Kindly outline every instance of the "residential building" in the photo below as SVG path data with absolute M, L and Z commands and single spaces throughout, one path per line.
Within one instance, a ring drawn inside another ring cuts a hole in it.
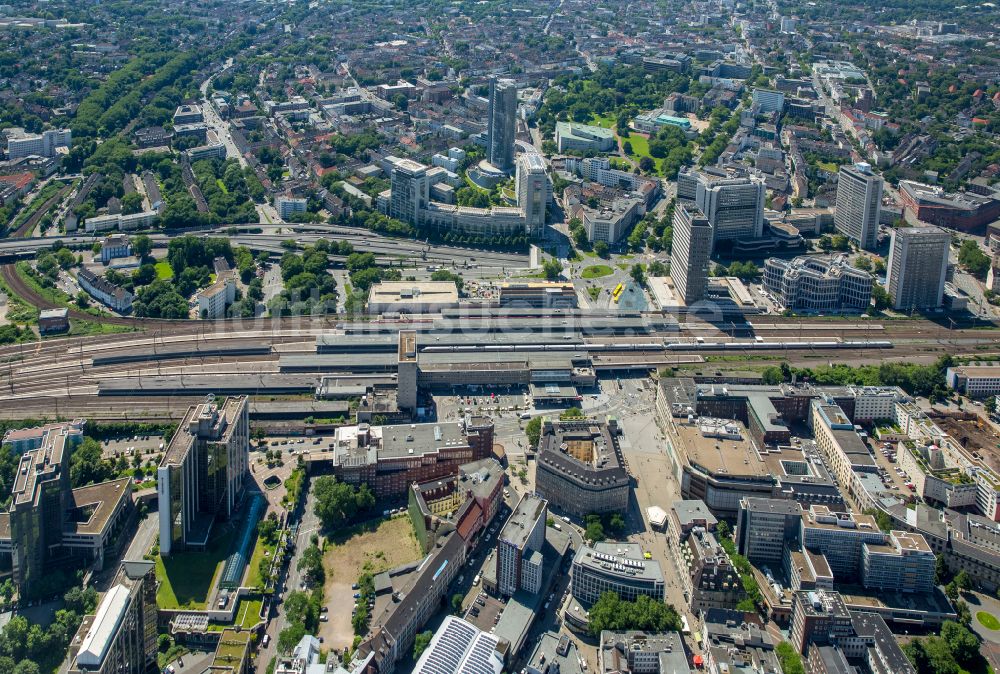
M 154 562 L 146 560 L 125 560 L 122 564 L 111 588 L 103 596 L 94 615 L 85 615 L 70 645 L 68 673 L 73 674 L 143 674 L 157 667 L 157 612 L 156 593 L 157 585 Z
M 546 210 L 551 197 L 551 188 L 546 171 L 546 166 L 544 158 L 541 154 L 533 153 L 524 153 L 518 157 L 516 164 L 516 176 L 517 204 L 524 214 L 526 228 L 529 235 L 537 235 L 541 233 L 546 221 Z
M 681 581 L 690 593 L 690 607 L 693 612 L 697 613 L 710 608 L 734 608 L 745 595 L 740 577 L 728 555 L 711 532 L 696 528 L 691 532 L 682 548 L 682 554 L 687 566 L 687 574 L 682 576 Z
M 275 209 L 283 220 L 286 220 L 296 213 L 305 213 L 307 209 L 308 200 L 304 198 L 298 198 L 286 196 L 277 196 L 274 200 Z
M 26 134 L 23 129 L 15 129 L 12 134 L 9 130 L 4 130 L 7 134 L 7 147 L 8 159 L 13 160 L 31 156 L 48 157 L 54 157 L 57 153 L 57 148 L 67 148 L 71 146 L 72 140 L 72 134 L 70 129 L 47 130 L 40 134 Z
M 558 152 L 563 153 L 572 151 L 583 152 L 608 152 L 616 146 L 614 130 L 601 127 L 571 122 L 556 122 L 555 136 Z
M 558 510 L 581 517 L 591 513 L 626 512 L 631 484 L 619 443 L 617 423 L 613 418 L 604 423 L 596 420 L 554 421 L 547 417 L 542 422 L 536 470 L 536 492 Z
M 487 160 L 498 169 L 506 172 L 514 169 L 514 154 L 517 108 L 517 87 L 514 80 L 491 78 L 489 84 L 489 97 L 487 127 Z
M 243 396 L 229 398 L 218 404 L 213 397 L 203 403 L 190 407 L 167 446 L 157 472 L 157 488 L 159 499 L 160 553 L 164 556 L 185 548 L 204 548 L 215 520 L 228 519 L 236 509 L 243 492 L 249 461 L 248 399 Z
M 772 113 L 776 112 L 780 113 L 784 107 L 784 93 L 777 91 L 765 89 L 754 88 L 752 94 L 752 106 L 761 113 Z
M 696 204 L 712 226 L 713 240 L 714 247 L 723 241 L 760 238 L 763 232 L 763 214 L 766 190 L 764 182 L 755 178 L 712 179 L 699 180 L 695 200 Z
M 408 497 L 408 508 L 416 536 L 425 552 L 429 552 L 443 535 L 455 530 L 470 548 L 478 541 L 479 534 L 490 525 L 500 509 L 502 502 L 504 471 L 494 457 L 460 465 L 457 476 L 411 485 Z
M 131 310 L 134 297 L 132 293 L 112 283 L 103 277 L 96 274 L 85 268 L 81 268 L 77 275 L 77 280 L 81 288 L 97 300 L 119 313 L 127 313 Z
M 497 536 L 497 573 L 498 591 L 505 596 L 510 596 L 521 589 L 537 595 L 541 587 L 543 562 L 541 549 L 544 543 L 547 514 L 547 502 L 542 498 L 526 494 L 521 498 L 510 517 Z
M 874 278 L 870 273 L 853 267 L 845 254 L 829 258 L 802 256 L 789 260 L 778 258 L 769 258 L 764 265 L 763 282 L 784 307 L 796 311 L 819 312 L 827 313 L 847 311 L 863 311 L 870 305 Z
M 787 549 L 799 542 L 802 517 L 802 509 L 798 502 L 784 499 L 755 498 L 751 497 L 742 499 L 737 522 L 736 535 L 737 551 L 754 565 L 780 568 L 784 561 Z
M 202 160 L 210 160 L 214 159 L 225 160 L 227 156 L 227 150 L 225 144 L 217 142 L 209 142 L 211 143 L 190 148 L 184 151 L 184 155 L 189 163 L 193 163 Z
M 529 657 L 523 674 L 583 674 L 581 663 L 582 659 L 574 642 L 565 634 L 557 635 L 550 631 L 544 633 Z
M 641 548 L 638 544 L 624 543 L 598 543 L 593 546 L 582 545 L 577 549 L 572 563 L 571 584 L 573 598 L 589 606 L 596 602 L 607 591 L 615 592 L 622 600 L 633 601 L 642 594 L 660 602 L 664 599 L 665 581 L 659 561 L 645 559 Z
M 321 646 L 318 638 L 312 635 L 305 634 L 293 649 L 290 655 L 279 658 L 274 669 L 274 674 L 326 674 L 326 664 L 320 662 Z
M 594 674 L 617 674 L 625 672 L 632 674 L 686 674 L 692 672 L 681 635 L 676 632 L 649 633 L 636 631 L 618 632 L 603 630 L 600 635 L 600 642 L 598 648 L 598 668 Z
M 101 262 L 106 265 L 110 263 L 112 259 L 128 257 L 132 256 L 132 248 L 130 240 L 127 235 L 116 235 L 106 237 L 102 243 L 101 250 Z
M 446 672 L 463 672 L 482 674 L 500 674 L 503 670 L 503 658 L 500 653 L 500 640 L 492 634 L 482 631 L 470 623 L 455 616 L 447 616 L 414 667 L 413 674 L 440 674 Z
M 673 245 L 671 255 L 670 275 L 679 299 L 686 305 L 690 306 L 704 299 L 708 281 L 710 257 L 714 238 L 714 229 L 706 216 L 695 205 L 678 202 L 675 207 L 673 221 Z
M 726 609 L 710 608 L 702 613 L 702 632 L 704 647 L 704 669 L 709 674 L 725 674 L 736 671 L 750 671 L 762 674 L 781 671 L 774 643 L 756 614 Z
M 838 178 L 834 219 L 836 229 L 865 250 L 872 250 L 876 247 L 883 187 L 883 179 L 872 172 L 871 166 L 865 163 L 840 166 Z
M 203 319 L 213 319 L 224 317 L 227 307 L 236 302 L 236 280 L 233 272 L 227 272 L 219 275 L 213 284 L 199 291 L 196 296 L 198 304 L 199 314 Z
M 893 229 L 887 268 L 887 290 L 892 300 L 893 308 L 900 311 L 934 310 L 942 306 L 948 266 L 951 237 L 949 233 L 936 227 L 908 227 Z
M 968 365 L 947 368 L 946 377 L 948 385 L 960 393 L 969 397 L 981 399 L 1000 394 L 1000 366 Z

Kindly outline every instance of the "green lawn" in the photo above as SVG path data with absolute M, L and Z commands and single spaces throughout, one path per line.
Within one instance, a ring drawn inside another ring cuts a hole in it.
M 234 624 L 246 629 L 260 622 L 259 614 L 262 607 L 262 598 L 258 595 L 248 595 L 245 599 L 241 600 L 235 615 Z
M 157 602 L 160 608 L 169 609 L 173 608 L 204 609 L 215 578 L 220 573 L 225 560 L 231 551 L 236 532 L 229 526 L 225 531 L 216 535 L 210 542 L 207 551 L 177 552 L 166 558 L 158 556 L 156 560 L 156 575 L 160 583 L 157 593 Z
M 614 128 L 616 125 L 616 117 L 613 115 L 601 115 L 593 114 L 589 124 L 594 126 L 598 126 L 604 128 Z
M 248 572 L 245 583 L 249 587 L 263 587 L 263 581 L 259 569 L 260 560 L 265 557 L 265 552 L 269 552 L 273 556 L 274 552 L 274 548 L 265 545 L 264 541 L 259 536 L 257 538 L 254 549 L 250 560 L 248 564 Z
M 229 190 L 228 189 L 222 180 L 222 179 L 218 178 L 217 177 L 216 182 L 217 185 L 224 194 L 229 194 Z
M 980 611 L 976 613 L 977 620 L 986 628 L 990 630 L 1000 630 L 1000 621 L 994 616 L 992 614 L 985 611 Z
M 581 274 L 581 277 L 585 279 L 591 279 L 605 277 L 613 274 L 613 269 L 606 265 L 597 264 L 586 267 Z
M 156 262 L 155 267 L 156 274 L 158 279 L 170 280 L 173 276 L 172 268 L 166 260 Z

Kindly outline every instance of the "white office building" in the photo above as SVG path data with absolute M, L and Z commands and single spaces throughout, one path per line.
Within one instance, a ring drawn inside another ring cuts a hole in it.
M 12 133 L 8 133 L 7 147 L 8 151 L 8 158 L 12 160 L 31 156 L 52 157 L 56 156 L 56 148 L 71 146 L 71 129 L 48 130 L 40 134 L 26 134 L 23 129 L 17 129 Z
M 541 154 L 533 153 L 525 153 L 518 158 L 516 172 L 517 204 L 524 214 L 526 226 L 529 234 L 536 234 L 541 232 L 546 220 L 546 209 L 551 196 L 551 188 L 546 171 L 545 161 Z
M 834 219 L 834 223 L 837 230 L 859 245 L 862 249 L 871 250 L 876 247 L 883 187 L 882 178 L 873 174 L 869 164 L 861 162 L 851 166 L 842 166 L 839 171 Z

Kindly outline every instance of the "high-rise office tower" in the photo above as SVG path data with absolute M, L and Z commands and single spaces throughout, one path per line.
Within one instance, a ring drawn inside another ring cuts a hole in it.
M 723 241 L 744 238 L 758 238 L 762 236 L 763 228 L 763 214 L 765 199 L 765 186 L 762 180 L 746 178 L 736 178 L 713 181 L 700 180 L 697 187 L 696 204 L 711 224 L 713 233 L 713 245 Z
M 426 166 L 412 160 L 404 159 L 395 164 L 391 173 L 391 195 L 388 207 L 388 216 L 416 225 L 420 224 L 421 218 L 421 212 L 427 205 L 430 200 L 429 193 L 429 183 Z
M 159 501 L 160 551 L 163 557 L 188 546 L 198 548 L 207 544 L 213 523 L 218 519 L 227 519 L 233 515 L 242 496 L 245 479 L 249 471 L 249 447 L 248 398 L 243 396 L 229 398 L 219 405 L 213 397 L 203 403 L 189 408 L 166 448 L 157 472 L 157 485 Z
M 939 308 L 942 303 L 949 258 L 951 235 L 938 227 L 926 226 L 920 227 L 901 228 L 893 230 L 887 266 L 888 270 L 887 289 L 896 310 L 908 311 Z
M 525 153 L 518 158 L 516 170 L 517 206 L 524 212 L 528 235 L 534 235 L 540 232 L 545 225 L 546 209 L 550 190 L 544 158 L 539 153 Z
M 673 220 L 673 241 L 670 274 L 678 294 L 685 304 L 690 305 L 704 298 L 709 268 L 709 260 L 713 244 L 713 227 L 703 213 L 691 204 L 677 203 Z
M 487 128 L 487 160 L 497 168 L 504 171 L 511 171 L 514 167 L 514 149 L 517 107 L 517 88 L 514 80 L 491 78 L 489 86 L 489 100 Z
M 882 178 L 872 173 L 871 166 L 866 163 L 858 163 L 851 166 L 842 166 L 839 171 L 834 222 L 837 230 L 858 244 L 862 249 L 871 250 L 876 247 L 883 183 Z

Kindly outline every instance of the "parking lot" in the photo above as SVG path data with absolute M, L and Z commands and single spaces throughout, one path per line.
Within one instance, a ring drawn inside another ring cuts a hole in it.
M 123 455 L 130 458 L 136 453 L 151 458 L 162 453 L 165 446 L 166 440 L 160 436 L 154 435 L 144 435 L 119 438 L 102 441 L 102 456 L 107 459 L 116 458 Z

